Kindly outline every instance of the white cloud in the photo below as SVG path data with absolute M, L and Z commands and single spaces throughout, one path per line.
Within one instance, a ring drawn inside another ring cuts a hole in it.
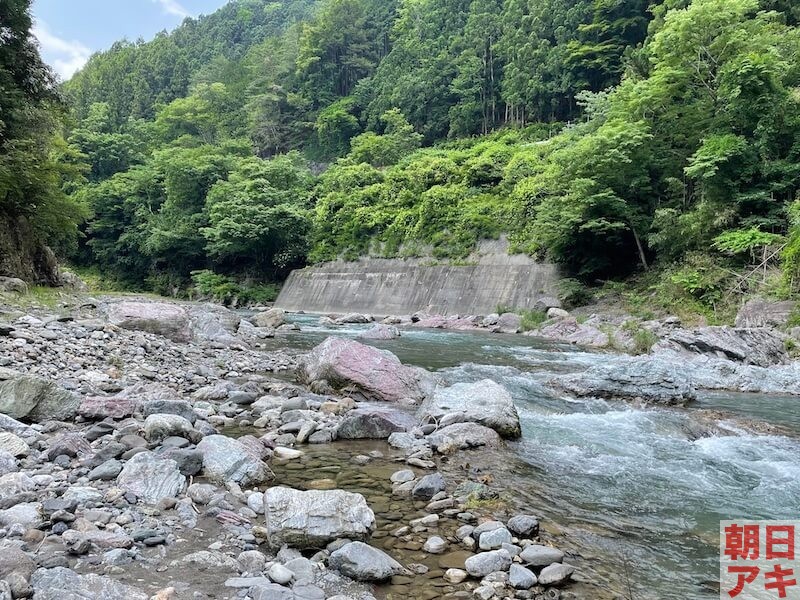
M 176 0 L 152 0 L 161 6 L 165 13 L 183 18 L 193 16 Z
M 90 49 L 78 41 L 69 41 L 61 38 L 52 33 L 44 22 L 38 20 L 33 28 L 32 33 L 38 40 L 45 57 L 61 78 L 66 80 L 86 64 L 92 53 Z

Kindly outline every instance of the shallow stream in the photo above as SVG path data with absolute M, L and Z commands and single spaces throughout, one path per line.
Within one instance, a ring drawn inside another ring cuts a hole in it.
M 451 383 L 489 378 L 506 386 L 514 397 L 523 425 L 523 440 L 508 445 L 508 452 L 501 455 L 479 452 L 458 456 L 455 461 L 473 460 L 472 465 L 452 464 L 444 470 L 477 469 L 488 474 L 510 508 L 543 516 L 543 526 L 557 546 L 571 552 L 585 579 L 597 586 L 586 598 L 678 599 L 719 597 L 718 574 L 719 520 L 731 518 L 796 519 L 800 496 L 800 398 L 709 393 L 688 409 L 636 407 L 630 404 L 556 396 L 542 384 L 550 376 L 622 359 L 610 355 L 584 352 L 523 336 L 407 329 L 399 340 L 374 343 L 395 353 L 403 362 L 438 371 Z M 390 456 L 367 467 L 341 468 L 350 455 L 366 450 L 357 444 L 336 444 L 342 453 L 339 467 L 330 464 L 332 477 L 343 488 L 366 486 L 365 494 L 388 509 L 380 516 L 379 540 L 410 517 L 404 514 L 399 525 L 385 516 L 400 518 L 402 503 L 391 500 L 388 478 L 393 468 Z M 272 340 L 276 347 L 311 348 L 329 335 L 354 336 L 369 326 L 319 327 L 315 316 L 302 315 L 295 318 L 304 331 Z M 285 475 L 297 485 L 324 477 L 312 468 Z M 774 425 L 781 434 L 759 435 L 741 426 L 742 421 Z M 403 556 L 424 563 L 436 570 L 438 558 Z M 440 597 L 422 594 L 421 587 L 411 597 Z M 370 448 L 388 448 L 382 442 Z M 316 460 L 312 449 L 307 460 Z

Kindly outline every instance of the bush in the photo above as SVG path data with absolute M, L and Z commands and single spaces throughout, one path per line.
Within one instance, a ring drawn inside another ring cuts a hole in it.
M 537 310 L 521 310 L 520 314 L 522 318 L 521 327 L 523 331 L 530 331 L 536 329 L 548 319 L 546 312 Z
M 235 304 L 239 305 L 262 304 L 274 302 L 278 295 L 279 287 L 275 284 L 241 285 L 231 278 L 213 272 L 209 270 L 192 271 L 193 290 L 198 296 L 216 301 L 226 305 Z

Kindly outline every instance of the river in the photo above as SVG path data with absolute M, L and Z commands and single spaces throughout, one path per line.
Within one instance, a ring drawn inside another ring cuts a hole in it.
M 598 585 L 598 595 L 639 599 L 718 598 L 719 520 L 731 518 L 791 519 L 796 516 L 800 492 L 800 422 L 795 398 L 734 394 L 708 393 L 690 408 L 654 408 L 590 399 L 578 399 L 556 395 L 542 384 L 553 373 L 574 372 L 625 357 L 586 352 L 525 336 L 415 329 L 405 329 L 400 339 L 373 344 L 393 351 L 404 362 L 437 371 L 450 383 L 490 378 L 506 386 L 514 398 L 523 426 L 522 440 L 508 445 L 510 453 L 500 459 L 486 455 L 482 467 L 507 489 L 508 500 L 520 509 L 545 517 L 550 531 L 564 537 L 558 544 L 572 552 L 585 577 Z M 329 335 L 353 337 L 369 326 L 321 327 L 313 315 L 298 315 L 293 318 L 304 331 L 273 340 L 276 347 L 311 348 Z M 758 435 L 741 428 L 735 416 L 780 427 L 781 435 Z

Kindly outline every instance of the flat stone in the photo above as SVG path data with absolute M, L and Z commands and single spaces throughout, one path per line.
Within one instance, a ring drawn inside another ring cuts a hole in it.
M 183 491 L 186 481 L 185 477 L 181 474 L 176 461 L 162 458 L 150 452 L 142 452 L 130 459 L 124 466 L 117 479 L 117 485 L 126 492 L 132 493 L 141 500 L 149 504 L 155 504 L 166 498 L 173 498 Z
M 371 582 L 384 581 L 405 571 L 401 564 L 382 551 L 361 542 L 352 542 L 333 552 L 329 559 L 329 566 L 358 581 L 366 581 Z
M 520 554 L 520 558 L 524 564 L 534 567 L 542 567 L 547 566 L 553 563 L 559 563 L 563 560 L 564 554 L 561 550 L 548 546 L 534 544 L 525 547 Z
M 562 584 L 570 579 L 575 570 L 571 565 L 567 565 L 555 563 L 543 568 L 538 577 L 539 584 L 547 586 L 556 586 Z

